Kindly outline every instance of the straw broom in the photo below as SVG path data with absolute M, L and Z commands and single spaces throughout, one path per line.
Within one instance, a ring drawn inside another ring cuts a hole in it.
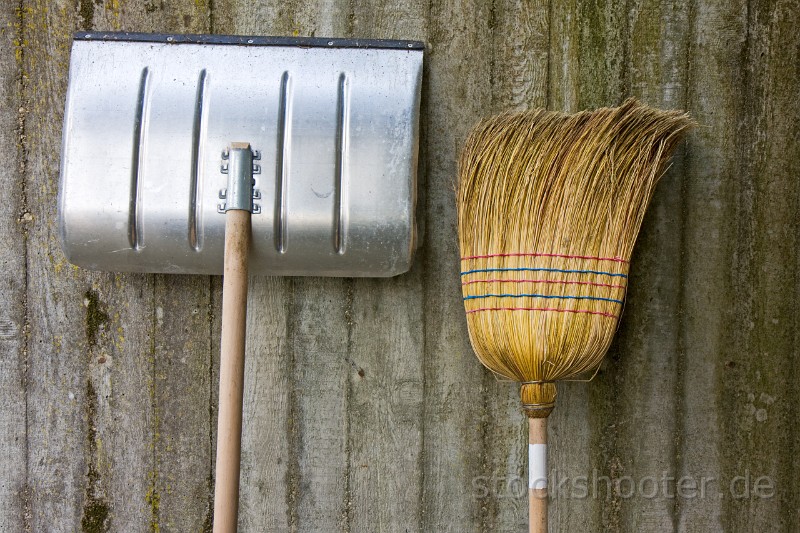
M 541 110 L 502 114 L 482 121 L 471 131 L 460 159 L 457 195 L 462 287 L 470 340 L 478 359 L 500 378 L 520 382 L 522 407 L 529 420 L 529 474 L 530 532 L 547 531 L 546 419 L 555 405 L 556 381 L 573 378 L 597 368 L 610 344 L 623 308 L 632 248 L 657 181 L 665 171 L 668 158 L 693 121 L 683 112 L 655 110 L 630 98 L 619 107 L 569 114 Z

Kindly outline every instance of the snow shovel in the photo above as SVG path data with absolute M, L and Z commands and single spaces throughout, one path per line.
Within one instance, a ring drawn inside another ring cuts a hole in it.
M 102 33 L 78 33 L 73 41 L 64 124 L 58 211 L 60 239 L 66 258 L 77 266 L 95 270 L 162 273 L 223 274 L 223 304 L 214 518 L 214 532 L 234 532 L 237 525 L 247 282 L 248 274 L 388 277 L 409 270 L 415 248 L 415 213 L 419 107 L 424 44 L 412 41 Z

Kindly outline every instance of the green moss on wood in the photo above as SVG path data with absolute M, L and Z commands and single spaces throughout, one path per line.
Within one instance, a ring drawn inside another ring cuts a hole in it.
M 94 15 L 94 0 L 80 0 L 79 5 L 79 14 L 82 20 L 82 27 L 84 30 L 88 30 L 92 29 L 93 25 Z
M 212 533 L 213 529 L 213 498 L 210 498 L 203 524 L 202 533 Z
M 97 487 L 100 481 L 100 475 L 98 470 L 96 422 L 97 412 L 97 395 L 91 381 L 87 381 L 86 394 L 87 433 L 88 464 L 86 489 L 83 512 L 81 520 L 81 532 L 86 533 L 102 533 L 108 531 L 110 510 L 109 505 L 102 496 L 98 495 Z
M 98 294 L 95 290 L 87 290 L 84 296 L 84 302 L 86 309 L 86 333 L 87 343 L 90 348 L 96 346 L 101 328 L 109 323 L 110 319 L 108 313 L 104 310 L 104 306 L 100 300 Z
M 85 533 L 98 533 L 108 531 L 107 523 L 109 515 L 109 507 L 104 501 L 88 501 L 84 507 L 84 513 L 81 522 L 81 530 Z
M 160 533 L 160 493 L 157 486 L 158 476 L 158 472 L 154 470 L 150 472 L 150 484 L 145 499 L 150 508 L 151 513 L 150 530 L 153 533 Z

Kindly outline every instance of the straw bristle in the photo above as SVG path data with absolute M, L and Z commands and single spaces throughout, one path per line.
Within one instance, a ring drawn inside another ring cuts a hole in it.
M 557 394 L 553 382 L 574 377 L 598 367 L 611 341 L 623 306 L 629 262 L 636 237 L 656 183 L 665 170 L 668 157 L 693 121 L 683 112 L 657 110 L 630 99 L 621 106 L 570 115 L 542 110 L 498 115 L 478 123 L 469 136 L 460 160 L 458 194 L 459 234 L 463 293 L 471 342 L 480 361 L 500 377 L 523 383 L 521 394 L 526 413 L 532 417 L 547 417 Z

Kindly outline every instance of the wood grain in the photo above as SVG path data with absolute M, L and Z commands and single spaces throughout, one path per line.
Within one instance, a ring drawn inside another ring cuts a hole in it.
M 722 413 L 726 408 L 717 388 L 726 371 L 725 360 L 729 350 L 727 309 L 736 304 L 746 316 L 746 302 L 735 302 L 731 276 L 720 273 L 731 264 L 733 248 L 730 219 L 734 214 L 734 185 L 737 178 L 736 155 L 740 149 L 736 137 L 740 97 L 734 87 L 743 75 L 740 58 L 746 42 L 746 6 L 739 2 L 699 2 L 691 13 L 689 23 L 692 29 L 689 97 L 689 104 L 693 114 L 701 125 L 692 137 L 687 150 L 686 166 L 687 174 L 683 207 L 684 226 L 683 247 L 682 331 L 680 340 L 686 353 L 682 388 L 683 430 L 679 475 L 714 480 L 706 497 L 679 500 L 679 530 L 724 530 L 724 509 L 728 480 L 722 477 Z
M 420 153 L 421 246 L 412 272 L 390 280 L 252 278 L 249 296 L 240 516 L 240 531 L 523 531 L 528 520 L 525 490 L 525 429 L 516 386 L 495 381 L 476 361 L 468 343 L 459 288 L 453 188 L 458 150 L 469 127 L 487 113 L 538 105 L 569 111 L 617 103 L 629 94 L 663 107 L 687 107 L 700 123 L 659 187 L 633 259 L 631 287 L 617 340 L 594 382 L 561 384 L 557 407 L 550 419 L 551 531 L 794 531 L 800 520 L 800 431 L 797 426 L 799 260 L 796 223 L 800 207 L 797 94 L 800 90 L 798 8 L 794 1 L 606 2 L 496 0 L 492 3 L 412 0 L 162 1 L 26 0 L 0 6 L 0 153 L 6 163 L 0 207 L 0 399 L 0 531 L 204 531 L 211 523 L 221 284 L 219 278 L 92 273 L 69 266 L 58 248 L 55 204 L 70 35 L 76 29 L 410 38 L 427 41 Z M 696 497 L 631 495 L 604 480 L 661 478 L 662 474 L 698 482 Z M 748 475 L 750 496 L 733 499 L 731 482 Z M 756 480 L 775 488 L 772 497 L 752 494 Z M 587 476 L 588 495 L 571 492 L 579 476 Z
M 26 376 L 26 254 L 25 231 L 32 218 L 26 210 L 23 176 L 24 154 L 23 149 L 24 122 L 19 122 L 24 116 L 21 95 L 21 48 L 21 13 L 10 4 L 4 4 L 0 9 L 0 101 L 0 158 L 4 163 L 5 170 L 0 176 L 0 189 L 5 192 L 0 198 L 0 249 L 2 253 L 2 269 L 0 273 L 0 398 L 3 404 L 0 414 L 0 481 L 0 531 L 22 531 L 25 526 L 25 513 L 27 506 L 27 478 L 26 457 L 27 451 Z
M 796 294 L 791 287 L 798 276 L 797 263 L 787 258 L 797 257 L 798 243 L 797 225 L 800 201 L 796 191 L 800 151 L 797 141 L 799 112 L 789 96 L 800 91 L 800 37 L 797 33 L 798 15 L 796 6 L 783 2 L 757 2 L 749 4 L 740 70 L 743 97 L 739 100 L 737 138 L 741 153 L 731 179 L 736 197 L 734 217 L 740 224 L 724 228 L 733 247 L 732 285 L 738 289 L 731 304 L 736 310 L 727 339 L 729 364 L 723 365 L 725 378 L 718 386 L 718 394 L 733 401 L 724 409 L 720 409 L 722 439 L 729 444 L 721 449 L 722 475 L 733 495 L 751 494 L 740 501 L 725 500 L 723 524 L 730 529 L 790 531 L 798 526 L 796 463 L 791 454 L 781 453 L 792 448 L 798 432 L 793 428 L 797 415 L 796 359 L 797 331 L 793 324 L 797 317 Z M 767 480 L 775 489 L 774 497 L 752 496 L 753 488 Z
M 27 465 L 30 495 L 28 528 L 36 531 L 49 529 L 66 531 L 80 528 L 88 503 L 89 519 L 105 523 L 108 513 L 108 495 L 96 486 L 106 469 L 105 454 L 102 465 L 97 445 L 97 390 L 92 372 L 101 373 L 96 358 L 106 345 L 105 336 L 110 320 L 104 304 L 108 294 L 100 296 L 91 279 L 68 265 L 59 250 L 56 232 L 55 215 L 61 125 L 71 33 L 77 23 L 72 5 L 33 0 L 22 5 L 22 34 L 23 101 L 25 105 L 25 147 L 27 154 L 24 188 L 32 218 L 28 229 L 27 250 L 27 314 L 29 323 L 27 412 L 28 442 Z M 143 486 L 134 484 L 128 488 L 139 495 Z M 131 447 L 122 447 L 123 453 L 131 453 Z M 135 327 L 135 318 L 129 326 Z
M 289 503 L 290 486 L 289 467 L 291 458 L 290 441 L 291 430 L 290 404 L 293 369 L 288 343 L 288 306 L 291 296 L 284 278 L 253 277 L 250 281 L 248 305 L 248 331 L 246 343 L 246 355 L 240 503 L 240 531 L 290 531 L 291 518 Z
M 484 462 L 486 427 L 484 370 L 474 357 L 468 342 L 463 304 L 460 298 L 459 267 L 453 186 L 455 181 L 457 156 L 467 132 L 479 118 L 491 111 L 489 6 L 481 2 L 434 2 L 431 7 L 430 17 L 427 89 L 422 97 L 426 98 L 426 231 L 423 251 L 425 323 L 425 353 L 424 379 L 425 389 L 423 458 L 424 494 L 423 531 L 459 532 L 479 530 L 484 520 L 483 504 L 476 486 L 485 475 Z

